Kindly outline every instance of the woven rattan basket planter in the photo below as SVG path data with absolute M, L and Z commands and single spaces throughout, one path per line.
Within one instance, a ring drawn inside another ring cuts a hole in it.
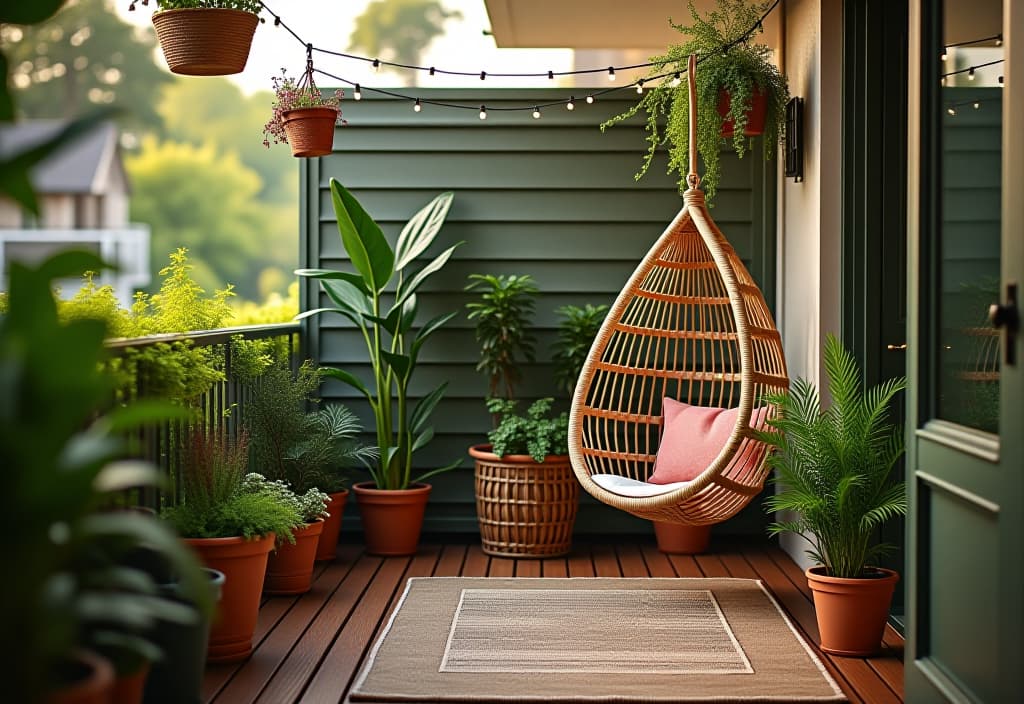
M 255 14 L 238 10 L 218 8 L 186 8 L 167 10 L 155 13 L 152 18 L 156 34 L 170 71 L 177 74 L 206 76 L 235 74 L 242 72 L 246 64 L 252 40 L 259 18 Z
M 281 117 L 294 157 L 317 157 L 332 153 L 334 132 L 338 114 L 338 109 L 331 107 L 309 107 L 285 111 Z
M 566 554 L 571 550 L 572 533 L 578 507 L 579 485 L 572 470 L 569 457 L 564 455 L 549 456 L 540 464 L 524 454 L 499 457 L 490 451 L 491 445 L 479 445 L 469 448 L 469 454 L 475 459 L 475 486 L 477 513 L 484 553 L 507 557 L 548 557 Z

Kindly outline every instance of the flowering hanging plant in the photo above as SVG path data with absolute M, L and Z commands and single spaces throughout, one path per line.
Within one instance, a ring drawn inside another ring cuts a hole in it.
M 205 8 L 212 8 L 233 9 L 252 13 L 258 15 L 263 6 L 260 0 L 154 0 L 158 10 Z M 138 2 L 145 6 L 149 5 L 149 0 L 132 0 L 128 9 L 134 10 Z
M 264 127 L 264 146 L 269 148 L 270 144 L 287 144 L 288 141 L 284 126 L 284 116 L 287 111 L 304 108 L 323 107 L 337 110 L 337 124 L 348 124 L 341 117 L 340 102 L 344 96 L 343 90 L 336 90 L 331 94 L 325 95 L 308 79 L 299 81 L 287 75 L 286 69 L 282 68 L 281 75 L 271 78 L 275 97 L 272 107 L 272 115 Z

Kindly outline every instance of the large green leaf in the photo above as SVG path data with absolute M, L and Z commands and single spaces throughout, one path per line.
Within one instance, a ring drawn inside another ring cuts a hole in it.
M 436 197 L 409 220 L 400 233 L 396 246 L 396 258 L 395 269 L 401 271 L 411 262 L 430 246 L 438 233 L 448 213 L 454 196 L 452 192 L 445 192 Z
M 394 272 L 395 255 L 378 224 L 372 219 L 351 193 L 334 178 L 330 182 L 333 203 L 343 244 L 354 266 L 361 276 L 369 289 L 376 292 L 382 291 Z
M 382 357 L 386 362 L 396 373 L 400 379 L 407 379 L 411 371 L 412 361 L 408 355 L 389 352 L 388 350 L 381 350 Z
M 457 316 L 458 312 L 452 312 L 435 317 L 427 322 L 418 332 L 413 341 L 410 351 L 410 355 L 414 363 L 418 357 L 419 352 L 428 337 L 437 330 L 444 326 L 448 322 Z
M 448 386 L 448 382 L 443 382 L 437 387 L 419 401 L 411 415 L 409 423 L 409 428 L 413 434 L 418 435 L 422 433 L 426 428 L 426 424 L 431 414 L 443 396 Z
M 323 367 L 321 370 L 324 376 L 336 379 L 354 388 L 363 394 L 368 400 L 373 401 L 371 393 L 359 379 L 347 371 L 335 368 Z
M 321 286 L 324 291 L 333 302 L 340 307 L 350 310 L 353 315 L 365 315 L 372 312 L 371 303 L 366 295 L 358 287 L 346 280 L 321 280 Z
M 425 266 L 414 276 L 406 282 L 400 285 L 397 294 L 396 304 L 403 302 L 409 295 L 413 294 L 428 277 L 442 268 L 447 262 L 456 248 L 464 242 L 459 242 L 438 255 L 435 259 Z
M 347 281 L 355 286 L 364 293 L 369 294 L 369 292 L 364 281 L 360 275 L 351 272 L 347 272 L 325 269 L 297 269 L 293 272 L 299 276 L 316 279 L 338 279 Z

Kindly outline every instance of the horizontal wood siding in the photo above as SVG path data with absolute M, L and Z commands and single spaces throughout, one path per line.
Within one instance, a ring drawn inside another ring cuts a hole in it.
M 437 438 L 416 457 L 423 469 L 464 458 L 462 468 L 432 480 L 434 487 L 424 530 L 476 532 L 472 467 L 465 448 L 483 440 L 490 422 L 483 405 L 488 383 L 474 368 L 478 354 L 471 323 L 465 316 L 467 276 L 472 273 L 531 274 L 542 291 L 537 307 L 538 361 L 523 368 L 522 405 L 537 397 L 554 396 L 563 409 L 568 403 L 554 387 L 550 353 L 562 304 L 610 304 L 636 265 L 681 207 L 674 179 L 665 175 L 665 159 L 657 160 L 644 180 L 634 180 L 646 144 L 641 120 L 602 133 L 597 125 L 631 105 L 631 101 L 602 98 L 590 106 L 577 96 L 576 111 L 550 106 L 537 121 L 528 112 L 502 112 L 497 108 L 564 99 L 564 91 L 419 90 L 420 98 L 489 106 L 489 119 L 479 121 L 476 109 L 464 111 L 427 106 L 416 115 L 407 102 L 369 96 L 345 103 L 347 126 L 337 129 L 334 154 L 302 164 L 303 267 L 348 268 L 330 199 L 329 180 L 334 177 L 352 191 L 393 242 L 404 223 L 436 194 L 450 190 L 456 194 L 446 225 L 426 259 L 457 241 L 464 242 L 448 265 L 425 286 L 420 297 L 421 320 L 455 309 L 463 313 L 427 343 L 411 387 L 416 397 L 448 380 L 449 392 L 433 417 Z M 712 214 L 771 298 L 774 287 L 774 164 L 764 165 L 758 150 L 740 161 L 730 153 L 723 155 L 723 179 Z M 370 373 L 363 341 L 349 322 L 339 317 L 323 317 L 309 325 L 308 352 L 324 365 L 338 365 L 369 382 Z M 577 528 L 579 533 L 646 532 L 649 524 L 583 497 Z M 370 409 L 353 390 L 334 382 L 324 385 L 323 396 L 349 404 L 370 428 Z M 726 532 L 759 531 L 763 522 L 758 506 L 726 527 Z M 312 283 L 304 282 L 303 307 L 327 303 Z M 346 511 L 346 521 L 355 521 L 355 511 Z

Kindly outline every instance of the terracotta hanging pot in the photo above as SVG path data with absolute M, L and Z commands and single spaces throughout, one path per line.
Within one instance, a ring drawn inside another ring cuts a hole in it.
M 326 510 L 330 514 L 323 522 L 323 527 L 319 540 L 315 558 L 317 561 L 334 560 L 337 555 L 337 546 L 341 528 L 344 509 L 349 495 L 348 489 L 329 494 L 329 502 Z
M 333 107 L 310 107 L 288 110 L 282 113 L 282 120 L 293 155 L 297 157 L 317 157 L 332 154 L 334 132 L 337 120 L 338 110 Z
M 219 8 L 184 8 L 166 10 L 154 13 L 152 19 L 158 40 L 170 70 L 175 74 L 206 76 L 236 74 L 242 72 L 246 64 L 252 40 L 259 18 L 253 13 L 233 9 Z
M 55 676 L 62 684 L 45 699 L 46 704 L 110 704 L 115 678 L 113 666 L 108 660 L 91 651 L 76 650 L 73 656 L 59 666 Z
M 821 643 L 821 650 L 837 655 L 859 657 L 869 656 L 878 652 L 887 620 L 895 585 L 900 577 L 895 571 L 882 568 L 867 568 L 872 577 L 854 579 L 826 576 L 824 566 L 808 568 L 805 574 L 813 593 Z
M 767 108 L 767 95 L 761 90 L 756 87 L 751 97 L 751 103 L 747 113 L 747 122 L 744 131 L 745 136 L 758 136 L 764 133 Z M 732 138 L 734 134 L 734 126 L 733 121 L 727 118 L 731 105 L 731 96 L 726 90 L 719 90 L 717 111 L 723 119 L 722 130 L 722 137 Z
M 263 591 L 267 594 L 280 595 L 302 594 L 310 590 L 317 546 L 324 526 L 324 520 L 317 520 L 293 531 L 295 544 L 281 543 L 268 559 L 266 578 Z
M 710 542 L 711 525 L 696 526 L 654 521 L 653 526 L 659 551 L 668 554 L 699 554 L 706 551 Z
M 372 481 L 354 485 L 352 489 L 356 497 L 365 534 L 367 554 L 385 556 L 405 556 L 415 554 L 417 550 L 427 501 L 432 487 L 427 484 L 415 484 L 405 490 L 379 490 Z
M 494 455 L 489 444 L 471 446 L 468 453 L 476 460 L 474 469 L 476 506 L 483 550 L 490 555 L 509 557 L 547 557 L 563 555 L 570 551 L 578 505 L 579 487 L 568 455 L 549 455 L 540 464 L 528 455 Z
M 184 539 L 185 543 L 196 550 L 205 565 L 224 574 L 225 578 L 219 610 L 213 621 L 210 631 L 207 661 L 215 663 L 237 662 L 248 658 L 252 649 L 252 638 L 257 621 L 261 595 L 269 554 L 274 545 L 275 536 L 271 534 L 260 538 L 249 540 L 241 537 L 221 538 Z

